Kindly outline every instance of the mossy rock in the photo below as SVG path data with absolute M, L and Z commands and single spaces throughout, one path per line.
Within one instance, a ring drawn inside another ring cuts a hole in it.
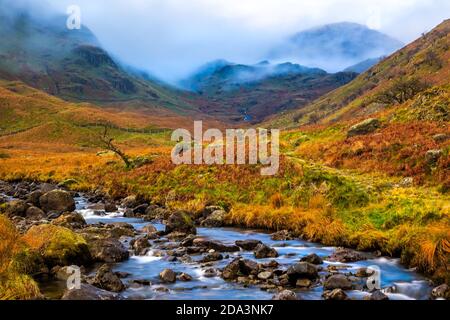
M 86 240 L 80 235 L 66 228 L 53 225 L 40 225 L 32 227 L 24 236 L 24 239 L 31 249 L 39 252 L 42 256 L 46 265 L 52 267 L 57 265 L 64 266 L 75 264 L 76 265 L 84 265 L 88 264 L 92 261 Z

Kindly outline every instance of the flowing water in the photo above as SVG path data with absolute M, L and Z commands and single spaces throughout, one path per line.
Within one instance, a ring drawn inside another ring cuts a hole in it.
M 219 277 L 205 277 L 205 270 L 212 266 L 204 266 L 197 262 L 202 256 L 193 256 L 193 263 L 185 263 L 178 261 L 172 262 L 155 255 L 155 251 L 151 250 L 146 256 L 131 256 L 129 260 L 115 265 L 114 271 L 126 272 L 132 275 L 122 280 L 126 283 L 134 279 L 143 279 L 151 281 L 151 286 L 132 286 L 121 294 L 125 299 L 161 299 L 196 300 L 213 299 L 228 300 L 243 299 L 247 300 L 260 299 L 271 299 L 275 293 L 264 291 L 255 286 L 245 287 L 240 284 L 227 282 Z M 354 272 L 362 267 L 377 266 L 381 272 L 381 286 L 390 299 L 428 299 L 432 288 L 428 280 L 419 274 L 402 266 L 398 259 L 386 258 L 375 258 L 364 261 L 343 264 L 326 261 L 326 257 L 334 252 L 335 248 L 300 240 L 284 241 L 277 241 L 271 240 L 270 235 L 262 231 L 233 228 L 197 228 L 198 235 L 228 244 L 234 244 L 236 240 L 242 240 L 255 239 L 275 248 L 279 254 L 279 258 L 259 259 L 259 263 L 275 260 L 280 264 L 280 269 L 285 269 L 299 261 L 299 259 L 309 254 L 314 253 L 324 258 L 324 269 L 330 264 L 342 268 L 341 272 Z M 77 198 L 77 211 L 81 213 L 89 224 L 100 223 L 126 222 L 134 226 L 137 231 L 149 223 L 140 219 L 124 218 L 122 210 L 103 216 L 95 215 L 93 210 L 86 209 L 88 204 L 83 198 Z M 159 284 L 159 273 L 167 267 L 177 272 L 185 272 L 192 276 L 193 280 L 189 282 L 178 282 L 174 284 Z M 320 300 L 324 289 L 320 285 L 311 289 L 296 292 L 300 298 L 308 300 Z M 254 260 L 253 252 L 230 253 L 227 259 L 213 263 L 212 267 L 221 268 L 228 264 L 233 258 L 239 255 Z M 362 299 L 370 293 L 355 290 L 346 293 L 353 299 Z M 164 225 L 155 222 L 155 227 L 159 230 L 164 230 Z

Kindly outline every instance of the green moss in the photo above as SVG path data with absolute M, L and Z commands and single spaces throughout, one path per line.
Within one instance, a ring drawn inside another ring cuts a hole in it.
M 52 225 L 39 225 L 31 228 L 24 237 L 25 240 L 31 248 L 38 251 L 41 255 L 46 265 L 50 266 L 54 266 L 58 265 L 63 266 L 73 264 L 84 264 L 89 263 L 91 259 L 87 244 L 83 237 L 66 228 Z

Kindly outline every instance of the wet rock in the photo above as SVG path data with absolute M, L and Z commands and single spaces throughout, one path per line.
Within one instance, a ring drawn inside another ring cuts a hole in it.
M 100 262 L 113 263 L 125 261 L 129 258 L 129 253 L 127 249 L 123 246 L 121 242 L 115 239 L 100 239 L 90 243 L 90 250 L 91 254 L 95 261 Z
M 74 200 L 70 193 L 60 190 L 54 190 L 45 194 L 40 197 L 40 207 L 47 213 L 52 211 L 61 213 L 66 212 L 71 212 L 76 209 Z
M 296 282 L 296 287 L 301 288 L 306 288 L 311 286 L 312 285 L 312 281 L 308 279 L 298 279 Z
M 159 276 L 162 281 L 168 283 L 175 283 L 176 281 L 176 275 L 174 271 L 170 269 L 166 269 L 162 271 Z
M 105 265 L 101 266 L 92 280 L 90 284 L 91 284 L 101 289 L 114 292 L 120 292 L 125 290 L 125 286 L 117 275 L 113 273 L 111 267 L 105 264 Z
M 222 274 L 223 279 L 228 280 L 232 280 L 236 279 L 240 276 L 248 276 L 252 274 L 256 275 L 259 269 L 259 265 L 254 261 L 240 258 L 236 258 L 231 262 L 223 269 Z
M 240 247 L 233 245 L 226 245 L 220 242 L 206 239 L 202 238 L 197 238 L 193 240 L 193 245 L 197 247 L 200 247 L 205 248 L 209 250 L 214 250 L 218 252 L 235 252 L 240 251 Z
M 265 281 L 273 277 L 273 272 L 269 271 L 264 271 L 258 274 L 258 279 Z
M 325 291 L 322 296 L 325 300 L 334 300 L 339 301 L 348 300 L 348 297 L 346 293 L 341 289 L 333 289 L 335 290 Z
M 255 249 L 254 254 L 256 259 L 270 258 L 274 258 L 278 257 L 278 252 L 274 249 L 268 246 L 263 244 L 259 244 Z
M 205 270 L 203 274 L 205 276 L 203 277 L 209 278 L 213 278 L 217 276 L 218 275 L 218 271 L 216 269 L 212 268 L 209 268 Z
M 275 295 L 272 299 L 275 300 L 299 300 L 297 297 L 296 293 L 292 291 L 288 290 L 283 290 L 283 291 Z
M 27 197 L 27 202 L 31 204 L 36 207 L 39 207 L 40 205 L 40 197 L 45 193 L 41 192 L 43 191 L 38 190 L 31 192 Z
M 196 234 L 196 229 L 194 224 L 190 216 L 186 212 L 180 211 L 175 211 L 169 218 L 167 222 L 165 230 L 166 234 L 168 234 L 172 232 L 180 232 L 188 234 Z
M 201 226 L 208 227 L 222 227 L 224 224 L 227 213 L 224 210 L 220 209 L 216 210 L 209 215 L 206 219 L 201 222 Z
M 109 213 L 116 212 L 118 211 L 118 207 L 113 203 L 107 202 L 105 205 L 104 210 L 105 208 L 105 212 Z
M 368 272 L 367 268 L 360 268 L 360 270 L 359 268 L 355 274 L 356 277 L 365 278 L 369 277 L 370 276 Z
M 307 262 L 315 265 L 319 265 L 323 264 L 323 260 L 316 254 L 315 253 L 311 254 L 300 259 L 302 260 L 299 261 L 303 262 Z
M 138 206 L 134 208 L 133 207 L 133 212 L 134 216 L 139 216 L 144 215 L 148 207 L 148 204 L 142 204 Z
M 122 279 L 130 277 L 133 274 L 127 273 L 129 272 L 118 271 L 114 273 L 118 276 L 118 277 Z
M 25 217 L 29 206 L 25 201 L 21 200 L 16 200 L 9 202 L 6 207 L 5 214 L 9 217 L 17 217 L 15 216 L 21 217 Z
M 201 261 L 203 263 L 213 262 L 223 260 L 223 255 L 217 252 L 213 252 L 215 253 L 210 253 L 204 256 Z
M 86 240 L 80 235 L 66 228 L 48 224 L 42 224 L 31 227 L 23 237 L 25 242 L 32 245 L 33 250 L 39 254 L 47 267 L 51 268 L 57 266 L 82 265 L 87 265 L 92 262 L 92 258 L 90 254 Z
M 450 300 L 450 288 L 447 284 L 443 284 L 437 287 L 432 290 L 432 298 L 437 299 L 445 299 Z
M 76 289 L 66 290 L 63 295 L 62 300 L 88 301 L 103 300 L 117 300 L 120 298 L 117 294 L 103 290 L 97 288 L 91 285 L 85 284 L 81 284 L 80 289 Z
M 431 167 L 435 167 L 442 156 L 443 155 L 443 151 L 441 150 L 430 150 L 426 153 L 425 157 L 427 164 Z
M 318 273 L 317 269 L 314 265 L 307 262 L 300 262 L 288 268 L 287 272 L 286 272 L 289 282 L 293 285 L 295 285 L 298 279 L 308 279 L 313 280 L 317 278 L 318 277 Z
M 275 241 L 284 241 L 293 240 L 294 238 L 294 237 L 292 233 L 286 230 L 282 230 L 282 231 L 277 232 L 271 235 L 271 239 Z
M 324 283 L 324 287 L 326 290 L 330 290 L 339 289 L 348 290 L 352 289 L 352 283 L 347 276 L 346 276 L 342 274 L 334 274 L 336 275 L 332 275 L 326 279 Z
M 154 225 L 150 224 L 147 225 L 142 228 L 142 232 L 143 232 L 147 234 L 152 234 L 158 231 Z
M 181 246 L 186 247 L 194 246 L 193 245 L 193 241 L 198 238 L 197 236 L 193 235 L 189 235 L 181 242 Z
M 367 257 L 361 253 L 358 252 L 350 249 L 342 248 L 338 248 L 329 258 L 330 261 L 337 262 L 347 263 L 348 262 L 355 262 L 365 260 L 367 259 Z
M 45 213 L 40 209 L 34 206 L 32 206 L 28 208 L 25 215 L 27 220 L 28 219 L 34 221 L 39 221 L 44 219 L 47 217 Z
M 64 227 L 71 229 L 79 229 L 84 228 L 87 224 L 84 218 L 81 214 L 73 212 L 74 213 L 65 213 L 56 219 L 52 221 L 52 224 Z
M 365 135 L 371 133 L 372 133 L 381 127 L 381 122 L 377 119 L 371 118 L 366 120 L 351 127 L 348 132 L 348 138 L 360 135 Z
M 182 273 L 178 276 L 178 280 L 186 282 L 191 281 L 192 281 L 193 277 L 186 273 Z
M 132 237 L 136 234 L 135 233 L 134 227 L 130 224 L 122 222 L 111 223 L 105 226 L 109 229 L 109 233 L 110 237 L 118 239 L 119 238 L 124 236 L 127 237 Z
M 170 210 L 154 205 L 150 205 L 146 210 L 144 218 L 144 220 L 148 221 L 159 220 L 166 220 L 169 218 L 172 213 Z
M 370 295 L 369 300 L 378 301 L 390 300 L 389 299 L 389 297 L 382 292 L 383 291 L 377 290 Z
M 148 237 L 140 237 L 142 238 L 135 239 L 130 243 L 136 255 L 146 255 L 151 245 L 147 238 Z
M 179 241 L 186 238 L 187 234 L 183 232 L 172 232 L 167 235 L 166 234 L 166 238 L 172 241 Z
M 262 242 L 258 240 L 253 240 L 249 239 L 251 240 L 239 240 L 235 242 L 236 245 L 244 250 L 249 251 L 255 250 L 256 247 L 260 244 L 262 244 Z
M 57 188 L 58 187 L 54 185 L 49 183 L 42 183 L 39 187 L 39 192 L 40 190 L 43 194 L 56 190 Z
M 151 281 L 144 279 L 133 279 L 132 282 L 133 283 L 143 286 L 150 286 L 152 284 Z
M 137 197 L 133 195 L 131 196 L 129 196 L 122 200 L 122 206 L 128 209 L 130 209 L 135 208 L 138 204 Z

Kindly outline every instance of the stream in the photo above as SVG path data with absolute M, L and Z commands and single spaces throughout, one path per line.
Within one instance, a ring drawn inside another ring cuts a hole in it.
M 131 275 L 122 280 L 128 288 L 120 294 L 123 299 L 186 300 L 271 300 L 275 292 L 262 291 L 258 286 L 245 286 L 238 283 L 225 281 L 218 276 L 205 276 L 205 270 L 212 268 L 219 269 L 224 267 L 236 257 L 241 256 L 248 259 L 255 260 L 253 253 L 243 251 L 226 255 L 224 260 L 210 263 L 206 265 L 199 262 L 203 255 L 193 255 L 191 263 L 176 261 L 169 261 L 164 257 L 154 254 L 156 249 L 151 249 L 146 256 L 131 256 L 128 261 L 114 264 L 112 269 L 116 272 L 124 272 Z M 280 264 L 279 269 L 286 269 L 299 261 L 303 257 L 314 253 L 324 259 L 323 269 L 330 265 L 337 266 L 341 272 L 346 273 L 351 272 L 355 273 L 360 268 L 372 266 L 378 266 L 381 272 L 381 285 L 384 293 L 392 300 L 428 300 L 432 289 L 428 280 L 421 275 L 402 266 L 398 259 L 382 257 L 373 257 L 368 260 L 345 264 L 325 260 L 337 249 L 301 240 L 281 241 L 272 240 L 269 233 L 263 231 L 234 228 L 197 228 L 198 236 L 222 242 L 226 244 L 233 244 L 238 240 L 246 240 L 250 239 L 259 240 L 277 250 L 279 254 L 279 258 L 257 259 L 258 263 L 263 263 L 275 260 Z M 89 204 L 83 197 L 76 198 L 77 212 L 83 215 L 88 224 L 124 222 L 132 225 L 138 231 L 150 223 L 140 219 L 123 217 L 123 210 L 100 216 L 88 208 Z M 173 284 L 160 283 L 159 273 L 166 268 L 171 269 L 177 273 L 184 272 L 192 276 L 192 281 L 186 282 L 177 281 Z M 299 298 L 305 300 L 322 300 L 323 286 L 318 285 L 308 289 L 295 291 Z M 357 290 L 345 291 L 351 299 L 363 299 L 371 293 Z M 131 282 L 136 279 L 149 281 L 153 284 L 148 286 L 136 285 Z M 58 284 L 49 283 L 43 286 L 43 291 L 53 291 Z M 159 230 L 164 230 L 164 225 L 160 223 L 152 223 Z M 152 248 L 158 244 L 151 240 Z

